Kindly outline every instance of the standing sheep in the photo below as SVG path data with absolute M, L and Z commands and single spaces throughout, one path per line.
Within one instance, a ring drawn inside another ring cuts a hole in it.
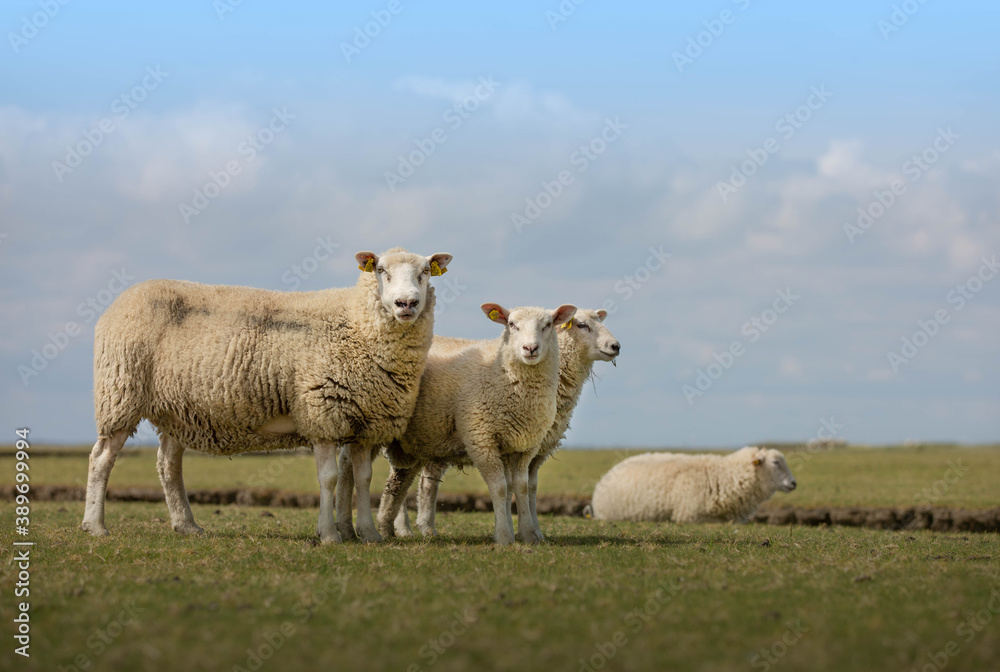
M 338 475 L 336 450 L 349 443 L 359 498 L 359 530 L 366 541 L 379 540 L 368 504 L 372 451 L 402 435 L 414 406 L 432 337 L 434 294 L 428 277 L 443 273 L 453 257 L 444 253 L 425 258 L 396 247 L 380 257 L 368 251 L 354 255 L 363 271 L 354 287 L 307 292 L 282 292 L 164 280 L 147 281 L 126 290 L 107 310 L 95 327 L 95 408 L 99 437 L 91 455 L 83 529 L 95 535 L 105 535 L 104 510 L 107 484 L 118 453 L 143 417 L 159 428 L 160 440 L 157 464 L 174 530 L 185 534 L 203 531 L 193 519 L 182 478 L 182 456 L 186 447 L 221 455 L 313 445 L 321 493 L 318 533 L 323 541 L 341 541 L 334 525 L 333 504 Z
M 505 326 L 502 336 L 494 341 L 453 342 L 430 352 L 414 414 L 403 437 L 386 448 L 391 464 L 402 469 L 433 461 L 451 462 L 465 456 L 479 470 L 488 487 L 495 514 L 494 540 L 499 544 L 514 543 L 514 530 L 510 507 L 511 494 L 516 493 L 519 501 L 528 501 L 528 468 L 556 416 L 556 394 L 559 380 L 559 352 L 556 329 L 574 316 L 576 307 L 566 304 L 552 311 L 535 308 L 518 308 L 510 311 L 489 302 L 481 307 L 491 320 Z M 407 491 L 401 481 L 387 483 L 379 513 L 380 526 L 389 530 Z M 518 515 L 518 530 L 524 543 L 539 542 L 527 509 Z
M 542 441 L 538 453 L 529 466 L 529 499 L 527 503 L 536 535 L 539 539 L 543 538 L 538 522 L 536 501 L 538 469 L 559 447 L 570 424 L 570 420 L 585 383 L 590 378 L 595 361 L 613 361 L 620 354 L 620 343 L 603 323 L 608 311 L 578 309 L 574 317 L 558 331 L 559 355 L 559 383 L 557 393 L 557 409 L 555 421 Z M 438 486 L 450 464 L 435 461 L 424 466 L 419 483 L 417 525 L 423 535 L 435 535 L 434 520 Z M 406 536 L 411 535 L 406 506 L 401 506 L 394 524 L 395 535 Z M 432 353 L 440 347 L 471 342 L 435 336 L 432 346 Z M 380 510 L 379 525 L 383 534 L 389 531 Z M 519 511 L 523 511 L 527 505 L 518 499 Z M 456 466 L 465 466 L 460 462 Z
M 688 455 L 668 453 L 646 453 L 629 458 L 617 464 L 602 477 L 595 487 L 591 505 L 594 518 L 600 520 L 669 521 L 680 523 L 722 522 L 731 521 L 747 523 L 759 506 L 777 491 L 790 492 L 798 486 L 780 450 L 754 447 L 743 448 L 727 455 Z

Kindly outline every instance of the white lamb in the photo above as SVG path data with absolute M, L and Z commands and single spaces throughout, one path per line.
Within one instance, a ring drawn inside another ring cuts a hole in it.
M 747 523 L 759 506 L 777 491 L 790 492 L 798 486 L 780 450 L 746 447 L 724 456 L 663 453 L 647 453 L 629 458 L 619 463 L 606 473 L 596 485 L 591 504 L 593 517 L 598 520 L 669 521 L 680 523 L 724 522 L 729 521 Z
M 387 456 L 396 467 L 409 468 L 434 460 L 452 461 L 466 455 L 487 483 L 495 514 L 494 540 L 499 544 L 512 544 L 515 538 L 510 503 L 513 492 L 520 501 L 528 501 L 528 471 L 540 444 L 555 420 L 559 367 L 559 352 L 556 329 L 575 315 L 576 307 L 568 304 L 551 311 L 538 308 L 518 308 L 510 311 L 490 302 L 481 307 L 490 319 L 506 327 L 498 340 L 456 344 L 430 352 L 417 404 L 404 436 L 387 448 Z M 403 498 L 384 495 L 379 515 L 381 523 L 391 525 Z M 527 510 L 518 515 L 518 530 L 524 543 L 539 542 Z
M 361 251 L 355 256 L 363 271 L 354 287 L 310 292 L 282 292 L 164 280 L 147 281 L 127 290 L 104 313 L 95 328 L 95 407 L 99 438 L 91 454 L 83 528 L 96 536 L 108 534 L 104 521 L 106 487 L 118 453 L 143 417 L 161 432 L 157 464 L 173 528 L 182 534 L 202 531 L 193 518 L 182 478 L 182 456 L 186 447 L 222 455 L 313 445 L 321 491 L 318 533 L 323 541 L 341 541 L 334 524 L 333 505 L 338 476 L 336 449 L 349 443 L 359 498 L 359 532 L 367 541 L 379 540 L 371 515 L 368 492 L 373 451 L 402 435 L 413 410 L 432 337 L 434 294 L 428 277 L 443 273 L 453 257 L 445 253 L 426 257 L 395 248 L 381 256 Z
M 559 384 L 557 392 L 557 413 L 552 426 L 542 441 L 538 453 L 529 466 L 529 509 L 536 536 L 542 537 L 537 515 L 537 481 L 539 468 L 560 446 L 585 383 L 590 378 L 595 361 L 613 361 L 620 353 L 620 343 L 603 323 L 608 311 L 578 309 L 574 317 L 558 330 L 559 354 Z M 435 535 L 434 523 L 438 486 L 449 466 L 465 466 L 467 459 L 453 465 L 443 462 L 432 462 L 424 466 L 419 483 L 417 525 L 423 535 Z M 392 530 L 384 520 L 380 506 L 378 522 L 382 534 L 405 536 L 412 534 L 405 505 L 400 507 Z M 432 355 L 439 348 L 460 346 L 471 341 L 435 336 L 431 351 Z M 416 473 L 415 468 L 409 473 L 392 473 L 389 480 L 400 479 L 400 483 L 395 489 L 404 495 Z M 518 500 L 519 511 L 526 505 Z

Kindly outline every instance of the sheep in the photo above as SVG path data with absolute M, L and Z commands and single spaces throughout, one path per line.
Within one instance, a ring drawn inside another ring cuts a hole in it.
M 396 247 L 381 256 L 365 251 L 354 255 L 362 271 L 355 287 L 307 292 L 283 292 L 165 280 L 145 281 L 123 292 L 100 318 L 95 328 L 95 414 L 99 437 L 91 453 L 84 518 L 81 527 L 96 536 L 109 534 L 104 522 L 106 487 L 118 453 L 143 417 L 157 427 L 160 437 L 157 465 L 174 531 L 187 534 L 203 532 L 194 520 L 183 483 L 182 454 L 188 448 L 221 455 L 313 445 L 321 494 L 317 532 L 324 543 L 341 541 L 334 524 L 333 503 L 338 478 L 337 449 L 348 443 L 359 495 L 359 532 L 366 541 L 380 540 L 370 510 L 368 491 L 373 450 L 401 436 L 413 410 L 432 337 L 435 296 L 428 277 L 444 273 L 453 256 L 446 253 L 423 257 Z
M 593 517 L 598 520 L 669 521 L 680 523 L 722 522 L 733 521 L 747 523 L 759 506 L 777 491 L 790 492 L 798 486 L 780 450 L 750 446 L 726 455 L 685 455 L 669 453 L 646 453 L 629 458 L 617 464 L 602 477 L 595 487 L 591 504 Z
M 597 361 L 614 361 L 620 352 L 620 343 L 603 323 L 608 311 L 578 309 L 574 317 L 558 331 L 559 353 L 559 378 L 556 419 L 541 443 L 538 453 L 529 466 L 529 502 L 518 501 L 519 510 L 529 509 L 536 537 L 543 538 L 538 522 L 536 501 L 537 493 L 537 477 L 540 466 L 558 449 L 569 426 L 571 417 L 586 381 L 592 373 L 593 364 Z M 424 464 L 419 484 L 417 526 L 424 535 L 435 535 L 434 520 L 438 486 L 449 464 L 441 462 Z M 383 534 L 406 536 L 411 534 L 406 507 L 401 505 L 392 530 L 379 519 L 379 524 Z M 455 345 L 470 342 L 436 335 L 432 344 L 432 353 L 442 345 Z M 392 473 L 390 478 L 405 478 L 409 475 Z M 460 460 L 455 466 L 464 466 Z
M 577 307 L 565 304 L 552 311 L 535 308 L 517 308 L 509 311 L 494 303 L 482 304 L 481 309 L 493 321 L 505 326 L 502 336 L 492 341 L 461 341 L 445 343 L 430 352 L 414 414 L 402 438 L 386 447 L 386 455 L 398 470 L 433 461 L 451 461 L 465 456 L 480 472 L 488 487 L 495 515 L 494 541 L 501 546 L 515 542 L 510 505 L 511 494 L 516 493 L 519 501 L 528 501 L 528 473 L 530 464 L 554 420 L 557 408 L 556 397 L 559 379 L 559 351 L 556 329 L 574 316 Z M 401 479 L 387 484 L 379 511 L 380 528 L 389 530 L 405 495 Z M 524 543 L 539 542 L 526 509 L 518 515 L 518 530 Z

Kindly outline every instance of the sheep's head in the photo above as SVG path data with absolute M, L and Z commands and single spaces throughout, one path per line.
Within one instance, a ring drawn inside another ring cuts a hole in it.
M 797 482 L 790 470 L 782 453 L 775 449 L 766 449 L 752 446 L 749 450 L 752 463 L 757 471 L 758 477 L 776 491 L 789 492 L 797 488 Z
M 495 303 L 486 303 L 481 306 L 484 313 L 493 321 L 505 325 L 504 344 L 519 361 L 527 365 L 535 365 L 550 357 L 558 357 L 558 344 L 556 329 L 572 319 L 577 310 L 573 305 L 563 305 L 554 310 L 525 307 L 508 310 Z
M 367 251 L 358 252 L 355 256 L 361 270 L 376 273 L 379 297 L 385 309 L 401 324 L 413 323 L 420 315 L 427 303 L 427 295 L 430 276 L 443 274 L 452 259 L 452 254 L 439 253 L 426 257 L 396 249 L 379 256 Z
M 587 358 L 592 361 L 613 361 L 620 354 L 620 343 L 603 323 L 608 311 L 602 310 L 594 310 L 578 309 L 573 318 L 563 325 L 567 337 L 572 339 L 582 347 Z

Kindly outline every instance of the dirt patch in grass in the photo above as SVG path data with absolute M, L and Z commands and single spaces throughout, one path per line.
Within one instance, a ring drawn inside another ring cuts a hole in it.
M 973 510 L 942 507 L 764 507 L 754 517 L 754 523 L 771 525 L 842 526 L 894 530 L 918 530 L 980 532 L 1000 532 L 1000 507 L 981 510 Z M 311 508 L 319 507 L 319 493 L 296 493 L 267 489 L 232 488 L 193 491 L 189 493 L 189 500 L 194 504 Z M 585 507 L 591 502 L 589 497 L 569 495 L 539 495 L 537 499 L 538 514 L 583 517 Z M 493 507 L 488 495 L 472 493 L 440 493 L 438 500 L 438 510 L 444 512 L 491 512 Z M 85 488 L 79 486 L 41 485 L 32 488 L 31 497 L 34 501 L 85 501 Z M 146 487 L 125 487 L 108 489 L 108 500 L 122 502 L 160 502 L 165 498 L 161 489 Z M 0 489 L 0 499 L 13 500 L 15 493 L 13 485 L 2 485 Z M 407 501 L 409 509 L 416 509 L 416 497 L 411 493 Z M 372 507 L 378 507 L 379 494 L 372 494 Z
M 1000 507 L 983 510 L 972 510 L 937 507 L 784 507 L 764 509 L 757 512 L 754 522 L 775 525 L 787 525 L 792 524 L 816 526 L 831 525 L 893 530 L 913 530 L 924 529 L 937 531 L 1000 532 Z

